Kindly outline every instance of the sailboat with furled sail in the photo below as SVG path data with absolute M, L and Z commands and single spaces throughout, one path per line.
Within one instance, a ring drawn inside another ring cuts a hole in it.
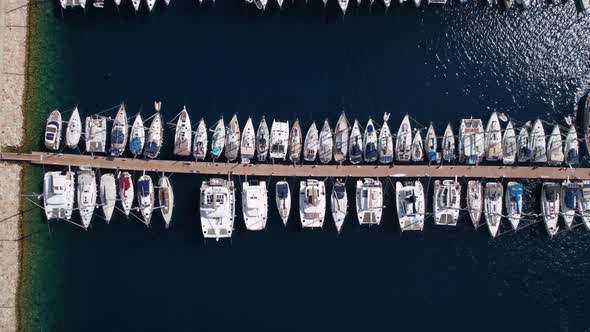
M 268 126 L 265 120 L 265 117 L 263 116 L 257 130 L 256 137 L 256 148 L 258 161 L 262 162 L 266 161 L 268 155 L 269 149 L 269 141 L 270 143 L 269 135 L 270 137 Z
M 161 148 L 163 143 L 163 129 L 162 120 L 160 112 L 161 106 L 161 102 L 155 102 L 155 107 L 156 113 L 153 118 L 146 137 L 146 143 L 144 151 L 144 155 L 149 158 L 153 159 L 157 158 L 160 153 Z
M 71 149 L 77 149 L 81 137 L 82 129 L 81 119 L 79 113 L 78 108 L 76 107 L 69 118 L 66 130 L 66 146 Z
M 379 162 L 385 164 L 389 164 L 393 162 L 394 155 L 393 144 L 393 137 L 391 133 L 387 122 L 389 118 L 390 114 L 386 112 L 383 118 L 384 121 L 381 129 L 379 135 L 378 147 L 379 151 Z
M 530 141 L 530 145 L 532 153 L 531 161 L 537 163 L 543 163 L 547 162 L 546 144 L 544 127 L 540 119 L 537 119 L 534 124 L 531 132 Z
M 578 184 L 568 179 L 562 183 L 561 204 L 562 216 L 564 220 L 565 224 L 568 229 L 571 229 L 573 224 L 576 212 L 579 187 Z
M 235 113 L 231 119 L 227 130 L 225 148 L 225 155 L 228 161 L 234 161 L 238 156 L 240 145 L 240 129 L 237 116 Z
M 302 140 L 302 133 L 298 118 L 296 119 L 291 129 L 289 137 L 289 159 L 294 163 L 301 162 Z
M 333 137 L 331 129 L 327 118 L 325 121 L 319 137 L 320 142 L 319 149 L 319 156 L 320 162 L 324 163 L 328 163 L 332 160 L 333 150 Z
M 332 217 L 335 223 L 336 228 L 338 233 L 340 233 L 345 219 L 347 214 L 348 207 L 348 203 L 346 189 L 345 184 L 339 179 L 337 179 L 333 186 L 331 198 L 331 207 Z
M 155 198 L 154 189 L 153 183 L 151 177 L 144 173 L 139 179 L 137 183 L 137 190 L 138 208 L 143 218 L 145 224 L 149 226 L 151 219 L 154 207 L 154 202 Z
M 448 162 L 454 161 L 455 159 L 455 137 L 450 122 L 447 126 L 443 136 L 443 142 L 442 140 L 443 146 L 443 159 Z
M 497 236 L 501 221 L 502 215 L 502 208 L 503 188 L 501 183 L 497 182 L 486 183 L 485 189 L 484 200 L 484 214 L 489 232 L 494 239 Z
M 497 161 L 502 159 L 503 150 L 502 147 L 502 132 L 500 123 L 497 112 L 493 112 L 489 120 L 486 128 L 485 137 L 485 143 L 486 159 L 489 161 Z
M 129 149 L 132 154 L 136 157 L 138 155 L 142 153 L 145 142 L 145 130 L 143 121 L 139 112 L 136 116 L 132 126 L 129 141 Z
M 397 134 L 396 141 L 396 157 L 397 161 L 403 162 L 407 162 L 411 160 L 412 134 L 412 130 L 408 115 L 405 115 L 403 119 Z
M 220 157 L 225 145 L 225 138 L 226 134 L 223 116 L 222 115 L 214 127 L 212 136 L 211 151 L 210 149 L 211 158 L 215 161 Z
M 119 109 L 113 122 L 113 126 L 111 132 L 111 138 L 110 155 L 116 157 L 121 156 L 123 153 L 127 144 L 128 128 L 127 113 L 124 104 L 121 104 Z
M 82 226 L 86 229 L 90 226 L 91 220 L 96 206 L 97 192 L 97 186 L 95 173 L 90 167 L 80 167 L 77 173 L 77 180 L 76 200 L 77 206 L 80 216 L 82 222 Z
M 344 112 L 342 112 L 334 130 L 334 162 L 341 163 L 345 161 L 347 157 L 349 145 L 349 133 L 350 131 L 349 124 Z
M 177 121 L 175 133 L 174 147 L 173 154 L 179 156 L 188 156 L 191 154 L 192 142 L 192 128 L 190 118 L 185 106 L 180 114 Z
M 471 180 L 468 182 L 467 195 L 467 206 L 470 218 L 474 227 L 477 229 L 479 227 L 480 223 L 483 205 L 483 191 L 481 182 L 477 180 Z
M 193 155 L 196 161 L 203 160 L 206 158 L 208 141 L 207 134 L 207 128 L 205 122 L 203 118 L 201 118 L 197 126 L 194 142 L 193 149 Z
M 562 164 L 564 159 L 563 148 L 563 144 L 560 130 L 559 125 L 555 125 L 548 140 L 547 147 L 547 162 L 549 166 L 556 166 Z
M 510 165 L 514 163 L 516 159 L 516 155 L 518 150 L 516 134 L 513 126 L 512 121 L 509 121 L 504 132 L 502 145 L 503 147 L 503 164 Z
M 369 118 L 367 125 L 365 129 L 364 138 L 363 145 L 364 143 L 364 158 L 365 162 L 373 162 L 377 160 L 379 155 L 377 147 L 377 135 L 375 126 L 371 118 Z
M 363 140 L 361 132 L 360 125 L 356 119 L 355 120 L 352 129 L 350 137 L 349 146 L 349 156 L 351 164 L 357 164 L 361 162 L 363 157 Z
M 313 122 L 308 130 L 305 138 L 304 147 L 304 160 L 310 162 L 315 161 L 317 155 L 319 144 L 319 136 L 317 128 L 315 122 Z
M 424 144 L 424 146 L 426 149 L 426 155 L 428 163 L 436 162 L 440 162 L 440 155 L 438 151 L 438 139 L 434 127 L 432 123 L 430 123 L 427 132 Z
M 165 228 L 168 229 L 171 222 L 174 205 L 174 196 L 172 186 L 169 177 L 162 175 L 159 180 L 158 185 L 158 197 L 159 209 L 161 213 L 163 219 L 165 223 Z
M 420 130 L 416 130 L 416 132 L 412 143 L 411 152 L 411 157 L 413 162 L 418 162 L 423 161 L 424 157 L 424 153 L 422 136 L 421 135 Z
M 565 160 L 568 165 L 579 165 L 579 145 L 577 133 L 575 125 L 571 124 L 569 129 L 565 140 L 564 145 Z
M 247 164 L 253 159 L 255 152 L 255 133 L 252 121 L 253 120 L 249 117 L 244 128 L 241 139 L 241 144 L 240 148 L 241 160 L 242 163 Z
M 529 161 L 532 157 L 532 152 L 530 144 L 530 139 L 528 129 L 524 125 L 520 130 L 517 139 L 518 152 L 517 153 L 517 161 L 521 163 Z

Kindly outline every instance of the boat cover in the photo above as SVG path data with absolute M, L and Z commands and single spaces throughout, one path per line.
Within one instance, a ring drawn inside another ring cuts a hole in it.
M 117 128 L 113 131 L 112 136 L 112 144 L 123 144 L 125 135 L 124 136 L 123 130 L 120 129 L 122 128 Z
M 279 198 L 284 199 L 288 197 L 289 189 L 287 184 L 279 184 L 276 189 L 277 190 L 277 194 Z
M 119 179 L 119 188 L 125 190 L 129 189 L 130 187 L 130 183 L 129 178 L 125 177 Z
M 334 191 L 337 199 L 342 199 L 344 198 L 346 193 L 345 187 L 342 183 L 341 185 L 335 185 L 334 187 Z
M 365 158 L 371 160 L 376 159 L 378 156 L 378 151 L 374 143 L 368 143 L 365 148 L 366 148 L 366 151 Z
M 131 139 L 129 148 L 131 153 L 136 154 L 140 153 L 141 151 L 142 146 L 141 145 L 141 140 L 137 137 L 135 137 Z
M 154 154 L 159 152 L 159 145 L 154 142 L 148 142 L 145 148 L 145 152 L 149 154 L 150 153 Z
M 138 192 L 141 194 L 139 195 L 145 196 L 149 195 L 149 181 L 147 180 L 141 180 L 137 182 Z
M 566 190 L 565 195 L 565 204 L 568 209 L 575 209 L 576 207 L 576 190 L 577 189 L 568 187 Z

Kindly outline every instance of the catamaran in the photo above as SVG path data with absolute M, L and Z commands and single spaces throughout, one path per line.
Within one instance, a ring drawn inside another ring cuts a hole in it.
M 45 143 L 45 147 L 50 150 L 59 150 L 61 141 L 62 131 L 62 120 L 61 113 L 55 109 L 53 112 L 51 112 L 47 120 L 44 137 Z
M 278 181 L 275 186 L 275 200 L 278 211 L 284 225 L 286 226 L 289 217 L 291 206 L 291 197 L 289 185 L 287 181 Z
M 255 231 L 265 229 L 268 217 L 268 202 L 266 185 L 266 181 L 255 181 L 249 182 L 247 181 L 242 183 L 242 206 L 243 218 L 247 229 Z
M 146 138 L 146 142 L 144 151 L 144 155 L 149 158 L 153 159 L 157 158 L 160 153 L 161 148 L 163 143 L 163 130 L 162 119 L 160 114 L 158 110 L 157 111 L 152 120 L 151 124 L 148 130 Z
M 555 125 L 548 139 L 547 146 L 547 162 L 549 166 L 555 166 L 563 164 L 564 157 L 563 148 L 563 144 L 560 130 L 559 125 Z
M 210 154 L 214 162 L 220 157 L 225 145 L 225 137 L 226 135 L 224 121 L 222 116 L 218 121 L 215 126 L 213 130 L 211 148 Z
M 79 113 L 77 106 L 72 113 L 69 119 L 66 130 L 66 146 L 71 149 L 77 149 L 81 137 L 82 129 L 81 119 Z
M 485 141 L 482 120 L 470 118 L 461 120 L 459 136 L 459 162 L 473 165 L 474 164 L 479 164 L 483 159 L 485 151 Z
M 517 139 L 517 144 L 518 148 L 517 157 L 518 162 L 526 162 L 531 160 L 532 156 L 532 152 L 529 135 L 528 131 L 526 127 L 522 127 L 519 132 Z
M 480 225 L 481 216 L 483 207 L 483 191 L 481 182 L 477 180 L 471 180 L 468 182 L 467 193 L 467 206 L 470 218 L 476 230 Z
M 429 163 L 436 162 L 440 162 L 440 155 L 438 151 L 438 141 L 435 130 L 432 123 L 430 123 L 427 132 L 424 144 L 426 148 L 426 153 L 427 159 Z
M 124 152 L 127 144 L 128 128 L 128 122 L 126 110 L 124 104 L 121 104 L 119 109 L 113 122 L 111 133 L 111 138 L 110 155 L 116 157 L 121 156 Z
M 104 153 L 106 149 L 107 129 L 107 122 L 105 117 L 96 115 L 92 116 L 86 117 L 85 134 L 86 152 L 95 153 Z
M 557 233 L 559 228 L 558 224 L 558 220 L 560 211 L 560 196 L 561 190 L 560 186 L 555 183 L 551 182 L 547 182 L 542 185 L 541 201 L 543 218 L 548 234 L 552 237 Z
M 235 113 L 232 118 L 226 131 L 225 156 L 228 161 L 233 161 L 237 159 L 239 151 L 240 145 L 240 129 L 238 119 Z
M 129 142 L 129 149 L 132 154 L 136 156 L 142 153 L 145 142 L 145 130 L 144 126 L 143 121 L 139 112 L 136 116 L 133 124 L 131 130 Z
M 46 172 L 44 175 L 43 196 L 44 210 L 47 220 L 58 219 L 71 220 L 73 208 L 75 191 L 74 186 L 75 182 L 74 173 L 69 170 L 65 172 Z
M 360 225 L 367 224 L 371 225 L 374 224 L 378 225 L 381 222 L 383 205 L 383 189 L 382 184 L 378 179 L 366 178 L 363 180 L 357 180 L 356 187 L 356 203 L 357 215 Z
M 270 154 L 270 159 L 285 160 L 287 155 L 289 135 L 289 122 L 284 122 L 273 120 L 273 123 L 271 127 Z
M 501 183 L 495 182 L 488 182 L 485 187 L 484 206 L 484 213 L 489 232 L 494 239 L 497 236 L 502 216 L 502 204 L 503 188 Z
M 363 145 L 364 145 L 364 158 L 365 162 L 373 162 L 377 160 L 379 155 L 378 150 L 376 145 L 377 143 L 377 136 L 376 129 L 373 123 L 372 119 L 369 118 L 368 123 L 365 129 Z M 354 127 L 353 130 L 354 132 Z
M 562 183 L 561 204 L 562 214 L 565 224 L 568 229 L 571 229 L 574 221 L 577 205 L 577 201 L 579 188 L 578 184 L 568 179 Z
M 579 214 L 580 214 L 585 225 L 586 229 L 590 231 L 590 179 L 582 181 L 580 190 L 578 192 L 578 197 L 577 201 Z
M 346 217 L 347 216 L 348 204 L 346 189 L 345 185 L 340 179 L 336 179 L 336 184 L 335 182 L 332 189 L 331 202 L 331 207 L 332 217 L 335 223 L 336 228 L 338 233 L 340 233 Z
M 325 218 L 326 202 L 326 197 L 325 182 L 313 179 L 309 179 L 305 181 L 300 181 L 299 202 L 300 211 L 299 211 L 302 227 L 307 228 L 313 228 L 322 227 Z
M 412 131 L 412 130 L 408 115 L 405 115 L 403 119 L 397 134 L 396 141 L 396 160 L 402 162 L 407 162 L 411 160 Z
M 319 136 L 319 158 L 320 162 L 324 163 L 328 163 L 332 160 L 333 150 L 333 137 L 331 129 L 328 121 L 326 118 L 322 129 Z
M 110 173 L 106 173 L 101 176 L 100 181 L 99 189 L 100 193 L 100 200 L 101 206 L 105 221 L 109 223 L 112 217 L 116 202 L 116 194 L 117 188 L 115 183 L 115 179 L 114 175 Z
M 122 172 L 118 174 L 118 185 L 119 199 L 120 199 L 124 214 L 127 216 L 130 214 L 132 207 L 134 196 L 134 189 L 131 174 L 128 172 Z
M 302 142 L 303 138 L 302 137 L 302 133 L 300 125 L 297 118 L 291 129 L 289 140 L 289 159 L 294 163 L 300 162 L 301 160 Z
M 441 225 L 456 226 L 460 210 L 461 187 L 458 181 L 450 180 L 443 180 L 441 184 L 441 180 L 436 180 L 434 186 L 434 191 L 433 208 L 436 225 Z
M 383 118 L 384 120 L 382 127 L 379 134 L 378 148 L 379 152 L 379 159 L 380 163 L 389 164 L 393 162 L 394 155 L 393 138 L 388 125 L 387 121 L 389 118 L 389 113 L 385 113 Z
M 205 122 L 202 117 L 199 122 L 196 130 L 193 148 L 193 155 L 196 161 L 205 160 L 207 153 L 207 147 L 208 143 L 207 132 L 207 128 Z
M 235 197 L 233 181 L 225 180 L 217 178 L 213 178 L 202 182 L 200 190 L 200 219 L 204 238 L 215 238 L 217 241 L 221 238 L 227 238 L 231 237 L 233 231 L 235 211 Z
M 258 161 L 266 161 L 268 155 L 269 149 L 270 136 L 268 127 L 264 116 L 263 116 L 256 133 L 256 148 Z
M 242 163 L 247 164 L 254 158 L 255 152 L 255 133 L 252 121 L 253 120 L 249 117 L 247 121 L 242 134 L 240 147 L 241 161 Z
M 443 136 L 442 145 L 442 149 L 443 159 L 448 162 L 454 161 L 455 159 L 455 137 L 452 128 L 451 124 L 449 123 L 446 128 Z
M 400 181 L 396 182 L 396 200 L 398 220 L 402 231 L 422 231 L 424 227 L 425 211 L 425 202 L 423 186 L 419 180 L 402 184 Z
M 191 154 L 192 142 L 192 128 L 190 118 L 185 105 L 178 118 L 175 130 L 174 150 L 173 151 L 174 155 L 181 156 L 188 156 Z
M 341 163 L 345 161 L 347 157 L 349 146 L 349 137 L 350 131 L 349 124 L 344 112 L 342 112 L 334 130 L 334 162 Z
M 537 119 L 534 123 L 530 138 L 530 148 L 532 153 L 531 162 L 542 163 L 548 162 L 547 161 L 546 144 L 544 127 L 540 119 Z
M 506 193 L 505 203 L 507 212 L 507 216 L 511 224 L 512 228 L 516 231 L 518 227 L 522 215 L 523 203 L 523 195 L 524 189 L 522 184 L 515 182 L 509 182 L 507 186 Z
M 503 156 L 502 141 L 502 131 L 500 123 L 497 112 L 493 112 L 487 124 L 485 135 L 485 145 L 486 159 L 489 161 L 496 161 L 501 160 Z
M 304 160 L 310 162 L 315 161 L 317 155 L 319 144 L 319 136 L 317 128 L 314 121 L 308 130 L 305 138 L 304 147 Z
M 516 133 L 511 120 L 509 121 L 504 132 L 502 145 L 503 147 L 503 164 L 508 165 L 512 165 L 516 160 L 516 155 L 518 150 L 517 143 Z
M 97 188 L 95 174 L 92 169 L 85 167 L 80 167 L 77 173 L 77 184 L 76 197 L 77 205 L 80 216 L 82 222 L 82 226 L 87 230 L 90 225 L 96 204 Z
M 420 130 L 416 130 L 412 144 L 411 151 L 412 161 L 415 162 L 420 162 L 424 160 L 424 153 L 423 142 Z
M 149 226 L 153 212 L 155 196 L 153 183 L 151 177 L 144 173 L 139 179 L 137 183 L 137 190 L 138 208 L 144 220 L 144 223 Z
M 174 195 L 171 183 L 169 177 L 162 175 L 158 182 L 158 197 L 159 209 L 161 213 L 163 219 L 165 223 L 165 228 L 168 229 L 170 225 L 172 217 L 174 205 Z
M 357 120 L 355 119 L 352 129 L 350 137 L 349 148 L 349 157 L 352 164 L 357 164 L 362 161 L 363 153 L 363 140 L 359 124 Z
M 564 146 L 565 160 L 567 164 L 572 166 L 579 164 L 579 145 L 577 133 L 575 125 L 572 124 L 569 129 L 565 141 Z

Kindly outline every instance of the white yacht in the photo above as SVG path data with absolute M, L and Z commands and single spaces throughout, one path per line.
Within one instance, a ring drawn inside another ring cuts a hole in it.
M 235 113 L 229 123 L 228 127 L 226 130 L 225 155 L 228 161 L 233 161 L 237 159 L 239 153 L 240 147 L 240 139 L 241 135 L 240 130 L 238 119 Z
M 517 156 L 517 161 L 521 163 L 530 161 L 532 157 L 532 152 L 530 142 L 531 144 L 528 130 L 526 127 L 522 127 L 519 132 L 517 139 L 517 145 L 518 149 Z
M 189 115 L 187 111 L 185 105 L 178 118 L 175 130 L 174 150 L 173 151 L 174 155 L 181 156 L 188 156 L 191 154 L 192 144 L 192 127 Z
M 424 160 L 424 152 L 423 141 L 420 130 L 416 130 L 412 144 L 411 153 L 413 162 L 420 162 Z
M 284 225 L 286 226 L 289 217 L 291 206 L 291 197 L 289 185 L 287 181 L 278 181 L 275 186 L 275 200 L 279 214 L 282 220 Z
M 561 213 L 567 228 L 571 229 L 574 221 L 576 209 L 578 204 L 577 202 L 578 196 L 579 186 L 576 182 L 572 182 L 568 179 L 562 183 L 561 204 Z
M 516 160 L 516 156 L 518 149 L 516 134 L 515 130 L 513 126 L 512 121 L 509 121 L 504 132 L 502 144 L 503 148 L 503 164 L 508 165 L 512 165 Z
M 440 162 L 440 154 L 438 151 L 438 139 L 434 127 L 432 123 L 430 123 L 427 132 L 425 140 L 424 145 L 426 152 L 426 156 L 429 163 L 435 162 L 436 163 Z
M 304 147 L 304 161 L 312 162 L 316 160 L 316 158 L 319 146 L 319 136 L 317 128 L 315 122 L 313 122 L 308 130 L 305 138 Z
M 372 120 L 369 117 L 368 123 L 365 129 L 363 142 L 364 148 L 364 158 L 365 162 L 373 162 L 377 160 L 379 155 L 377 144 L 377 134 L 375 126 Z M 354 132 L 354 127 L 353 130 Z
M 205 122 L 203 118 L 201 118 L 197 126 L 194 140 L 193 149 L 193 155 L 196 161 L 205 160 L 207 153 L 208 138 L 207 135 L 207 128 Z
M 443 159 L 447 162 L 451 162 L 455 160 L 455 137 L 452 128 L 451 124 L 449 123 L 446 128 L 443 136 L 442 143 L 442 151 Z
M 577 201 L 579 214 L 580 214 L 585 225 L 586 229 L 590 231 L 590 179 L 582 181 L 580 190 L 578 192 L 578 197 Z
M 211 147 L 210 154 L 214 162 L 220 157 L 225 145 L 225 139 L 226 133 L 223 116 L 217 121 L 214 127 L 212 137 Z
M 170 225 L 172 217 L 174 205 L 174 195 L 172 186 L 169 177 L 163 175 L 159 178 L 158 185 L 158 197 L 159 209 L 161 213 L 163 219 L 165 223 L 165 228 L 168 229 Z
M 265 229 L 268 217 L 268 203 L 266 183 L 265 181 L 255 182 L 254 181 L 250 182 L 247 181 L 242 183 L 242 209 L 244 221 L 247 229 L 255 231 Z
M 530 148 L 532 152 L 531 161 L 537 163 L 543 163 L 547 162 L 546 144 L 544 127 L 540 119 L 537 119 L 534 124 L 531 132 L 530 139 Z
M 501 183 L 495 182 L 488 182 L 485 187 L 484 202 L 484 213 L 489 232 L 494 239 L 497 236 L 501 221 L 502 216 L 503 192 L 503 188 Z
M 396 200 L 398 220 L 402 231 L 409 231 L 411 230 L 422 231 L 424 227 L 425 211 L 425 200 L 423 187 L 420 181 L 416 179 L 416 181 L 403 184 L 400 181 L 396 182 Z
M 134 196 L 134 190 L 133 181 L 130 173 L 125 171 L 118 174 L 118 185 L 119 199 L 121 202 L 124 214 L 127 216 L 130 214 L 132 207 Z
M 163 125 L 161 116 L 158 110 L 153 118 L 150 126 L 147 133 L 145 146 L 144 151 L 144 155 L 149 158 L 153 159 L 157 158 L 160 153 L 161 148 L 163 143 Z
M 563 143 L 560 130 L 559 125 L 555 125 L 548 139 L 547 146 L 547 162 L 549 166 L 555 166 L 563 164 L 564 158 L 563 147 Z
M 47 220 L 56 219 L 60 219 L 71 220 L 73 208 L 75 191 L 74 187 L 75 183 L 74 173 L 69 170 L 65 172 L 48 172 L 44 174 L 43 198 L 44 206 L 44 210 Z
M 396 160 L 402 162 L 407 162 L 411 160 L 412 136 L 412 130 L 408 115 L 405 115 L 403 119 L 397 134 L 396 139 Z
M 341 163 L 345 161 L 347 157 L 349 146 L 349 139 L 350 129 L 348 121 L 344 112 L 342 112 L 334 130 L 334 162 Z
M 105 117 L 94 115 L 95 116 L 86 117 L 85 129 L 84 133 L 85 137 L 86 152 L 93 153 L 103 153 L 106 151 L 107 129 L 107 122 Z
M 441 225 L 456 226 L 460 210 L 461 187 L 458 181 L 446 179 L 442 181 L 436 180 L 434 184 L 434 191 L 433 208 L 436 225 Z
M 111 132 L 111 138 L 110 155 L 116 157 L 121 156 L 124 152 L 127 145 L 128 133 L 129 129 L 128 126 L 128 122 L 126 110 L 124 104 L 121 104 L 114 120 Z
M 393 137 L 390 131 L 387 121 L 389 118 L 389 113 L 384 113 L 384 121 L 381 129 L 379 135 L 378 147 L 379 153 L 379 159 L 380 163 L 386 164 L 390 164 L 393 162 L 394 154 Z
M 99 189 L 100 195 L 100 200 L 101 206 L 105 221 L 109 223 L 112 217 L 116 202 L 116 196 L 117 188 L 114 175 L 110 173 L 106 173 L 101 176 L 100 181 Z
M 256 148 L 258 161 L 265 162 L 269 153 L 269 148 L 270 136 L 268 127 L 264 116 L 263 116 L 256 133 Z
M 335 182 L 332 189 L 331 202 L 331 207 L 332 217 L 335 223 L 336 228 L 338 233 L 340 233 L 347 215 L 348 205 L 347 195 L 346 190 L 345 184 L 340 179 L 336 179 L 336 184 Z
M 144 126 L 143 121 L 140 114 L 138 113 L 135 118 L 134 122 L 131 129 L 129 141 L 129 149 L 131 153 L 135 156 L 139 155 L 142 153 L 145 142 L 145 130 Z
M 248 164 L 253 159 L 255 155 L 256 135 L 252 121 L 253 120 L 249 117 L 247 121 L 242 134 L 240 147 L 241 163 Z
M 233 181 L 225 180 L 217 178 L 213 178 L 202 182 L 200 190 L 200 219 L 204 238 L 215 238 L 217 241 L 221 238 L 227 238 L 231 237 L 233 231 L 235 211 L 235 197 Z
M 483 206 L 483 191 L 481 182 L 477 180 L 469 180 L 467 188 L 467 206 L 470 218 L 476 230 L 480 225 L 481 217 Z
M 461 163 L 474 164 L 479 164 L 483 159 L 485 151 L 485 143 L 483 125 L 481 119 L 475 119 L 471 118 L 461 120 L 459 136 L 459 160 Z
M 489 161 L 496 161 L 501 160 L 503 156 L 502 141 L 502 131 L 499 118 L 497 112 L 493 112 L 487 124 L 485 135 L 485 145 L 486 159 Z
M 305 181 L 300 181 L 299 199 L 300 217 L 301 223 L 304 228 L 311 228 L 322 227 L 325 218 L 326 202 L 326 197 L 325 182 L 313 179 L 309 179 Z
M 81 136 L 82 132 L 82 128 L 81 119 L 79 113 L 78 108 L 76 107 L 69 118 L 66 130 L 66 146 L 71 149 L 75 149 L 79 147 L 78 146 Z
M 576 127 L 573 123 L 569 129 L 565 141 L 564 146 L 565 160 L 568 165 L 579 165 L 579 145 Z
M 379 225 L 382 217 L 383 201 L 383 189 L 382 184 L 378 179 L 366 178 L 363 180 L 357 180 L 356 187 L 356 202 L 357 216 L 360 224 L 374 224 Z
M 270 159 L 285 160 L 287 155 L 289 134 L 289 122 L 284 122 L 273 120 L 270 136 Z
M 145 174 L 145 172 L 139 179 L 137 183 L 137 192 L 138 208 L 142 215 L 145 224 L 149 226 L 151 221 L 151 218 L 153 213 L 155 197 L 153 182 L 150 176 Z
M 90 225 L 91 221 L 96 205 L 97 189 L 96 179 L 94 171 L 92 169 L 85 167 L 80 167 L 77 173 L 77 189 L 76 194 L 77 208 L 79 211 L 83 227 L 87 230 Z
M 326 119 L 323 126 L 322 130 L 320 131 L 319 140 L 319 159 L 321 163 L 328 163 L 332 160 L 333 150 L 333 135 L 328 120 Z
M 301 156 L 303 143 L 302 131 L 298 120 L 297 118 L 291 129 L 289 139 L 289 159 L 294 163 L 301 162 Z
M 506 193 L 505 203 L 506 207 L 507 215 L 512 227 L 516 232 L 522 215 L 523 203 L 523 195 L 524 189 L 522 184 L 514 182 L 509 182 L 507 186 Z
M 352 129 L 350 137 L 349 146 L 349 156 L 351 164 L 357 164 L 361 162 L 363 157 L 363 147 L 364 149 L 362 134 L 361 135 L 360 125 L 357 120 L 355 120 Z
M 62 132 L 62 120 L 61 113 L 55 109 L 53 112 L 51 112 L 47 120 L 45 131 L 44 142 L 45 140 L 45 146 L 47 149 L 57 151 L 60 147 Z
M 558 220 L 560 212 L 560 196 L 561 190 L 560 186 L 555 183 L 551 182 L 547 182 L 542 185 L 542 194 L 541 200 L 542 212 L 545 226 L 551 238 L 557 233 L 559 228 L 558 224 Z

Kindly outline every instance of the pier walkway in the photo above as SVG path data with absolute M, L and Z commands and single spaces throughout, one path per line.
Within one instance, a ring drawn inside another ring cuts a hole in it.
M 499 165 L 495 166 L 437 165 L 380 165 L 376 164 L 358 165 L 317 165 L 305 164 L 301 165 L 283 164 L 253 164 L 202 162 L 170 160 L 150 160 L 83 155 L 40 152 L 30 153 L 0 153 L 0 161 L 28 162 L 32 164 L 63 166 L 90 166 L 95 168 L 129 170 L 172 173 L 182 173 L 212 175 L 226 175 L 230 173 L 237 175 L 266 176 L 293 177 L 437 177 L 498 178 L 503 177 L 515 179 L 537 178 L 548 179 L 575 179 L 579 180 L 590 179 L 590 168 L 511 166 Z

